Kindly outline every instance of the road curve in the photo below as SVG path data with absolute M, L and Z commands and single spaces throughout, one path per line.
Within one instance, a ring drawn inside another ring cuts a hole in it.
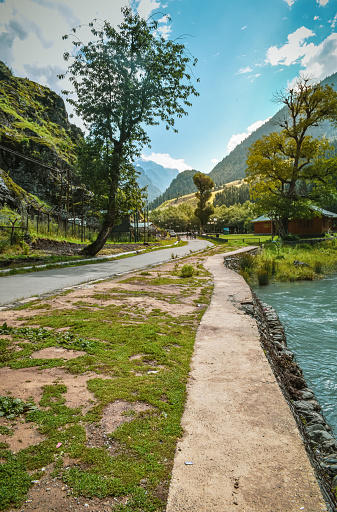
M 179 258 L 190 254 L 190 251 L 195 252 L 200 251 L 212 246 L 213 244 L 205 240 L 190 240 L 186 246 L 180 247 L 172 247 L 148 253 L 141 254 L 122 259 L 105 262 L 72 267 L 61 268 L 10 276 L 5 276 L 0 278 L 0 306 L 8 305 L 23 299 L 52 292 L 77 285 L 85 282 L 103 279 L 166 262 L 170 260 L 173 254 Z

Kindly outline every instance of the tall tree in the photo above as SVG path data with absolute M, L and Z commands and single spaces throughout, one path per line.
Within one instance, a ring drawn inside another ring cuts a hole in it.
M 199 172 L 193 176 L 193 181 L 198 190 L 195 195 L 198 200 L 197 207 L 195 210 L 195 215 L 199 220 L 200 226 L 200 230 L 208 221 L 210 216 L 214 212 L 214 208 L 211 204 L 207 204 L 212 195 L 211 191 L 214 186 L 213 180 L 208 176 L 203 173 Z
M 337 171 L 337 160 L 332 155 L 333 146 L 325 138 L 315 139 L 310 134 L 310 128 L 318 125 L 324 121 L 336 122 L 337 116 L 337 94 L 331 86 L 327 85 L 313 84 L 306 78 L 299 79 L 294 87 L 275 96 L 275 100 L 285 106 L 278 122 L 281 131 L 272 133 L 256 141 L 249 149 L 246 172 L 250 186 L 251 195 L 256 204 L 258 213 L 267 213 L 278 223 L 280 235 L 286 235 L 288 226 L 288 219 L 292 217 L 307 217 L 311 215 L 310 207 L 319 203 L 319 197 L 334 190 Z
M 86 45 L 78 39 L 73 40 L 74 52 L 67 74 L 76 94 L 75 98 L 68 97 L 68 101 L 85 124 L 92 140 L 97 141 L 99 147 L 105 147 L 107 152 L 106 172 L 108 185 L 106 193 L 108 206 L 101 228 L 96 240 L 82 251 L 86 254 L 93 256 L 102 248 L 108 237 L 118 214 L 117 196 L 121 183 L 121 169 L 139 157 L 142 146 L 150 142 L 144 127 L 159 124 L 160 120 L 166 123 L 166 129 L 174 128 L 176 116 L 181 117 L 188 114 L 186 108 L 191 106 L 189 96 L 198 94 L 192 82 L 191 68 L 197 63 L 185 50 L 184 45 L 175 41 L 166 40 L 158 35 L 158 22 L 152 19 L 148 21 L 133 13 L 130 7 L 123 7 L 122 11 L 124 18 L 123 22 L 115 29 L 107 20 L 98 28 L 95 22 L 90 23 L 93 40 Z M 69 60 L 70 54 L 65 52 L 64 59 Z M 71 91 L 62 91 L 69 95 Z M 72 29 L 75 35 L 77 29 Z

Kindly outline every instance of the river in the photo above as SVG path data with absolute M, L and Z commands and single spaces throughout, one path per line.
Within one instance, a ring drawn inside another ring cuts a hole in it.
M 337 436 L 337 275 L 330 275 L 321 280 L 296 282 L 292 283 L 273 283 L 266 286 L 260 286 L 254 287 L 254 291 L 262 301 L 272 306 L 276 311 L 286 331 L 288 348 L 294 352 L 297 362 L 301 367 L 308 386 L 313 390 L 322 408 L 325 417 Z

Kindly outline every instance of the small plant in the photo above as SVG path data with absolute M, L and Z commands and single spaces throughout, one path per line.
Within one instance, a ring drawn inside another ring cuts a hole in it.
M 0 396 L 0 417 L 4 416 L 8 419 L 12 419 L 21 414 L 27 412 L 31 412 L 39 409 L 32 403 L 26 403 L 22 400 L 18 398 L 15 398 L 7 396 Z
M 314 264 L 314 272 L 317 274 L 322 274 L 323 272 L 323 266 L 321 262 L 319 261 L 315 261 Z
M 192 277 L 194 273 L 194 269 L 193 265 L 189 264 L 184 264 L 181 270 L 180 276 L 183 278 L 188 278 Z
M 259 285 L 265 285 L 269 284 L 269 274 L 267 270 L 266 269 L 262 269 L 257 272 L 258 281 Z
M 254 258 L 251 254 L 247 253 L 244 253 L 241 257 L 239 263 L 241 271 L 242 270 L 247 270 L 245 271 L 252 269 L 254 266 Z

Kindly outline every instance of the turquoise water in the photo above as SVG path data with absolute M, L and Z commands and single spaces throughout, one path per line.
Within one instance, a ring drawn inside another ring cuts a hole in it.
M 300 365 L 308 385 L 314 392 L 322 408 L 326 419 L 333 429 L 336 436 L 337 432 L 337 274 L 313 282 L 277 283 L 254 288 L 255 292 L 262 301 L 272 306 L 276 311 L 286 331 L 288 347 L 293 351 L 296 357 L 296 362 Z

